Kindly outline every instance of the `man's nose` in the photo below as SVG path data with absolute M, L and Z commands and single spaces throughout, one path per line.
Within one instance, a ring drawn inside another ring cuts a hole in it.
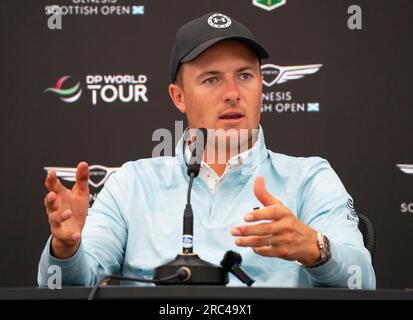
M 239 90 L 237 85 L 234 79 L 227 79 L 226 81 L 224 97 L 225 102 L 233 105 L 237 104 L 239 102 L 240 98 Z

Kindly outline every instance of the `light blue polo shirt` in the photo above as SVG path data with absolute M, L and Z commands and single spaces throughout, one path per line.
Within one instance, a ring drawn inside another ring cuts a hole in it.
M 242 164 L 235 170 L 231 170 L 225 175 L 212 193 L 205 181 L 198 177 L 194 182 L 191 200 L 194 213 L 194 251 L 203 259 L 218 265 L 227 250 L 233 250 L 242 254 L 244 270 L 255 280 L 254 287 L 307 287 L 322 286 L 373 289 L 376 283 L 370 255 L 364 246 L 362 236 L 358 229 L 354 210 L 348 205 L 352 200 L 338 177 L 327 161 L 318 157 L 294 157 L 272 152 L 266 149 L 262 127 L 258 139 Z M 66 260 L 59 260 L 50 255 L 50 237 L 39 262 L 38 280 L 39 286 L 46 286 L 50 274 L 46 273 L 50 264 L 62 267 L 62 285 L 92 286 L 104 275 L 121 272 L 124 276 L 152 278 L 154 268 L 171 260 L 182 251 L 182 223 L 188 180 L 181 139 L 177 145 L 175 157 L 159 157 L 128 162 L 109 178 L 89 212 L 83 232 L 80 248 L 74 256 Z M 244 224 L 243 214 L 263 205 L 254 197 L 253 186 L 255 178 L 260 175 L 265 177 L 266 185 L 269 192 L 291 210 L 302 222 L 330 238 L 332 257 L 325 265 L 311 269 L 300 266 L 295 262 L 272 257 L 263 257 L 253 252 L 251 248 L 243 248 L 236 246 L 230 231 L 232 227 Z M 245 286 L 237 279 L 231 275 L 229 286 Z

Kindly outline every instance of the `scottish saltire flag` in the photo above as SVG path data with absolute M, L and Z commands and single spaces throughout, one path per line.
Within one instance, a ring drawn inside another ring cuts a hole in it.
M 316 103 L 307 103 L 307 112 L 319 112 L 319 104 L 318 102 Z

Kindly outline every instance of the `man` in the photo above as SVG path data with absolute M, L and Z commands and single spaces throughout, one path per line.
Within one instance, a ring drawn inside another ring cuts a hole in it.
M 262 90 L 261 59 L 269 56 L 249 30 L 236 20 L 219 13 L 210 13 L 192 21 L 179 29 L 171 58 L 171 83 L 169 93 L 176 107 L 187 116 L 189 128 L 207 128 L 236 133 L 238 155 L 231 157 L 227 147 L 212 149 L 224 156 L 225 162 L 216 161 L 216 156 L 210 157 L 211 149 L 205 153 L 199 177 L 194 180 L 192 199 L 194 211 L 195 251 L 204 259 L 218 265 L 225 251 L 232 249 L 241 253 L 245 270 L 256 280 L 254 286 L 301 287 L 325 286 L 348 287 L 355 275 L 357 288 L 375 288 L 375 278 L 370 255 L 365 247 L 355 219 L 349 219 L 351 198 L 327 161 L 317 157 L 299 158 L 274 153 L 266 149 L 263 130 L 259 125 Z M 83 162 L 78 165 L 75 185 L 72 190 L 65 188 L 51 171 L 46 178 L 46 186 L 49 192 L 44 199 L 52 234 L 43 252 L 39 266 L 38 283 L 42 286 L 47 284 L 49 264 L 62 267 L 63 285 L 93 285 L 104 275 L 118 273 L 128 276 L 152 277 L 154 268 L 174 258 L 181 248 L 182 214 L 186 201 L 187 176 L 185 167 L 191 147 L 181 139 L 176 149 L 176 157 L 159 157 L 126 163 L 106 184 L 98 196 L 92 208 L 88 210 L 88 165 Z M 231 276 L 229 285 L 241 285 L 238 280 Z M 241 131 L 247 131 L 247 135 L 242 138 Z

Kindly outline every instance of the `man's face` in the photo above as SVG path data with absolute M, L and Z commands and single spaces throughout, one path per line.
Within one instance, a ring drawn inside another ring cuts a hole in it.
M 262 88 L 262 79 L 259 62 L 256 56 L 249 47 L 238 41 L 226 40 L 218 43 L 207 50 L 194 60 L 183 64 L 180 69 L 180 80 L 175 84 L 170 85 L 169 92 L 177 108 L 187 115 L 189 127 L 194 128 L 204 127 L 210 129 L 254 129 L 259 128 Z

